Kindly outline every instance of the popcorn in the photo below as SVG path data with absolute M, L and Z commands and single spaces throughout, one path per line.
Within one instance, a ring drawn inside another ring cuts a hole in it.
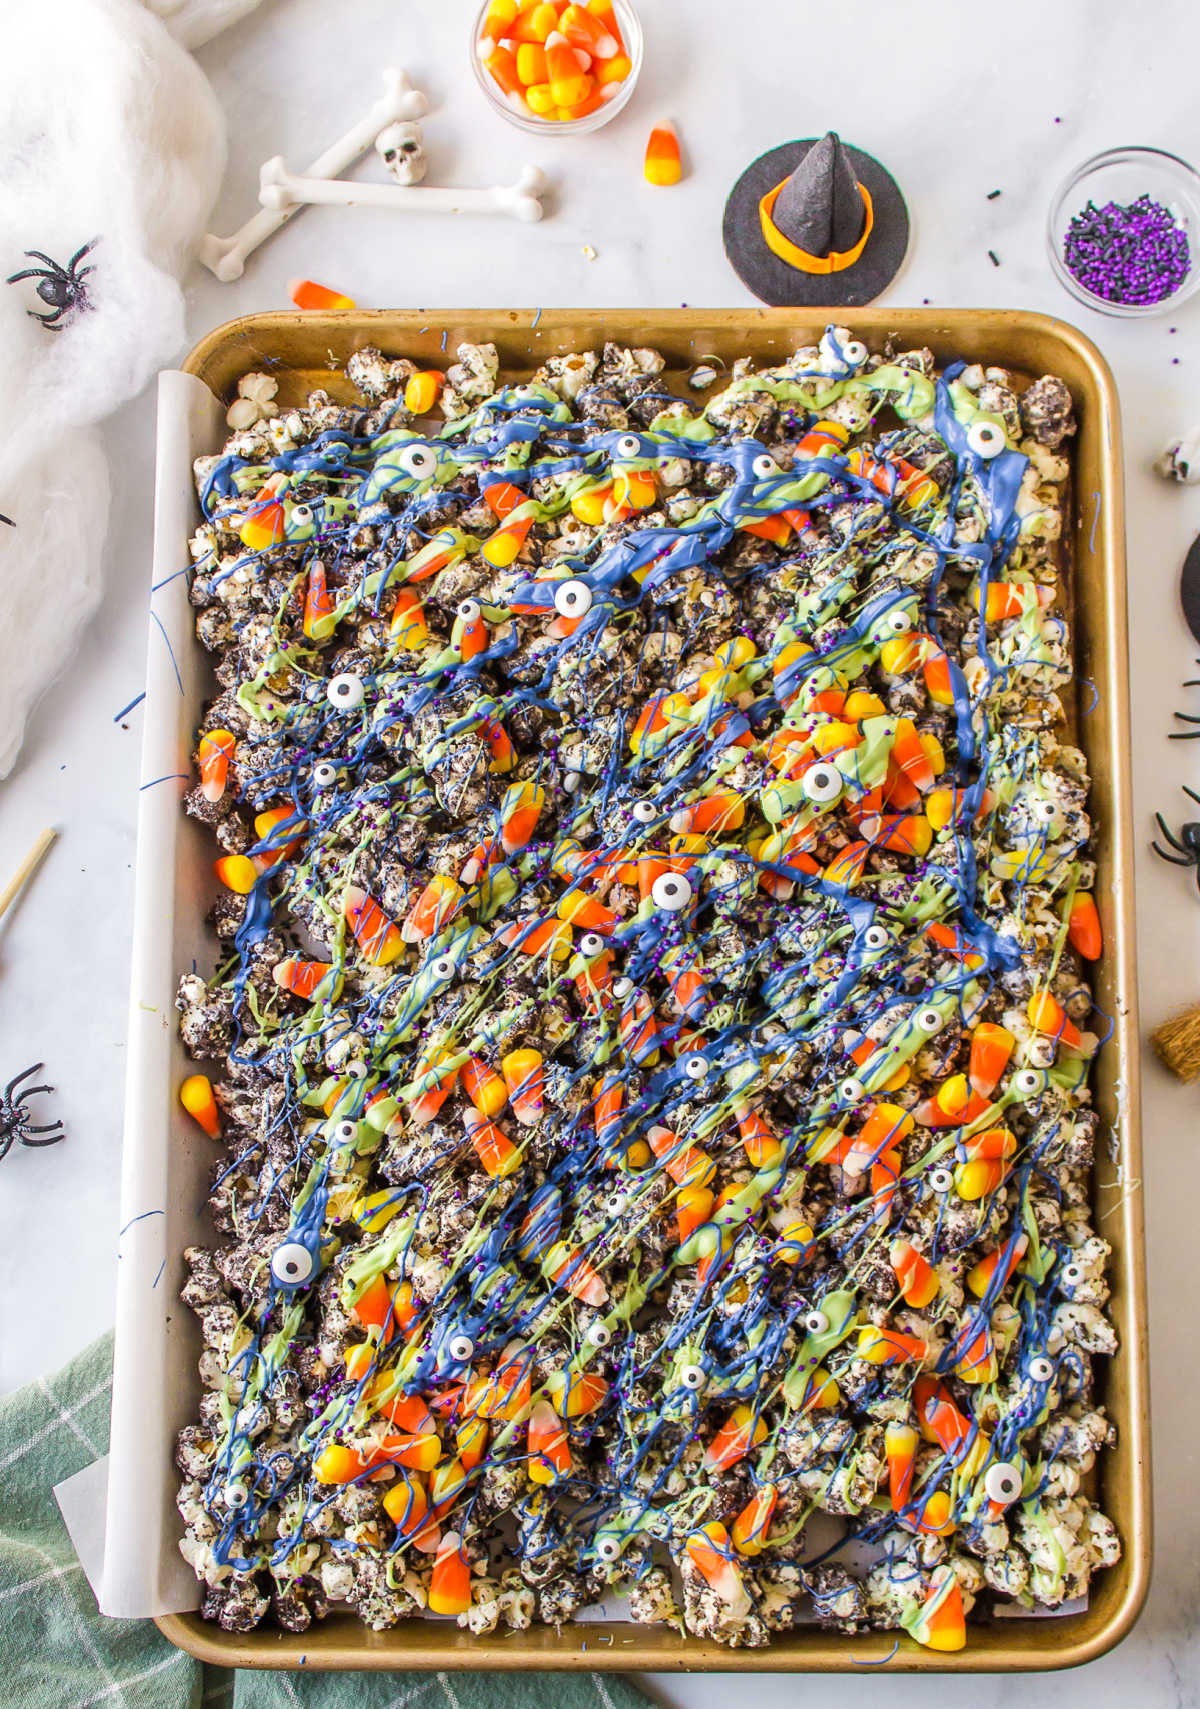
M 181 1038 L 211 1076 L 195 1103 L 219 1148 L 210 1205 L 224 1247 L 189 1252 L 184 1298 L 201 1319 L 203 1404 L 177 1441 L 186 1547 L 210 1617 L 239 1632 L 268 1617 L 292 1631 L 347 1605 L 377 1631 L 432 1606 L 475 1634 L 568 1620 L 611 1588 L 629 1588 L 633 1617 L 756 1648 L 811 1610 L 833 1630 L 902 1629 L 937 1647 L 957 1645 L 981 1593 L 1061 1602 L 1120 1546 L 1080 1488 L 1109 1430 L 1093 1403 L 1093 1357 L 1111 1353 L 1104 1242 L 1090 1224 L 1089 993 L 1082 970 L 1096 944 L 1084 757 L 1057 740 L 1069 655 L 1055 560 L 1069 403 L 1049 377 L 1022 395 L 1004 370 L 977 368 L 947 382 L 928 352 L 870 352 L 837 328 L 768 371 L 739 360 L 714 396 L 668 396 L 659 352 L 617 346 L 550 357 L 524 385 L 501 385 L 495 347 L 464 343 L 445 377 L 367 348 L 346 365 L 371 409 L 344 411 L 323 393 L 282 414 L 253 375 L 226 455 L 202 459 L 191 599 L 221 690 L 203 723 L 187 810 L 213 831 L 226 884 L 212 919 L 229 961 L 180 983 Z M 800 1567 L 809 1505 L 882 1542 L 863 1566 Z

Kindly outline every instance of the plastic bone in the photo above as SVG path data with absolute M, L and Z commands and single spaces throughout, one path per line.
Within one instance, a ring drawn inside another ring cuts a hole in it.
M 526 221 L 538 221 L 543 213 L 541 198 L 547 188 L 545 176 L 537 166 L 525 165 L 515 185 L 479 189 L 352 182 L 290 173 L 281 156 L 263 164 L 260 177 L 260 199 L 266 209 L 284 212 L 302 204 L 379 207 L 421 213 L 502 213 Z
M 383 73 L 384 93 L 361 119 L 314 160 L 306 170 L 313 179 L 329 178 L 345 170 L 372 147 L 377 136 L 393 123 L 417 120 L 429 110 L 426 95 L 414 88 L 404 69 L 389 68 Z M 241 277 L 247 257 L 278 230 L 303 203 L 299 198 L 285 205 L 263 208 L 227 239 L 208 234 L 202 240 L 198 252 L 200 261 L 224 283 Z

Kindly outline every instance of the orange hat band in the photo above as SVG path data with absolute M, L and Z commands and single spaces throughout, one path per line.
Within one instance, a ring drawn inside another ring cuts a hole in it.
M 862 236 L 852 248 L 843 252 L 833 252 L 825 256 L 815 256 L 801 249 L 784 236 L 775 224 L 772 216 L 775 202 L 788 180 L 784 179 L 762 197 L 759 204 L 760 219 L 763 236 L 768 246 L 775 255 L 791 266 L 810 274 L 830 274 L 850 268 L 860 259 L 873 228 L 873 206 L 869 192 L 861 182 L 856 185 L 863 199 L 866 219 Z

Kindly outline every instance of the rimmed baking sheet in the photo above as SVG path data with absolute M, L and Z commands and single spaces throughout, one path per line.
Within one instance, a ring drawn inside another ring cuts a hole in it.
M 1116 395 L 1110 373 L 1093 345 L 1073 328 L 1048 317 L 1001 311 L 862 311 L 837 317 L 861 339 L 930 346 L 939 360 L 978 359 L 1031 375 L 1056 372 L 1072 387 L 1078 421 L 1067 545 L 1073 565 L 1076 676 L 1096 686 L 1095 704 L 1081 714 L 1078 737 L 1091 762 L 1101 908 L 1107 948 L 1096 978 L 1097 1003 L 1115 1022 L 1095 1066 L 1094 1101 L 1113 1144 L 1098 1160 L 1094 1187 L 1101 1229 L 1113 1246 L 1111 1312 L 1122 1347 L 1104 1375 L 1103 1398 L 1119 1430 L 1119 1446 L 1101 1457 L 1099 1498 L 1120 1529 L 1125 1551 L 1120 1565 L 1095 1575 L 1087 1610 L 1052 1620 L 1017 1616 L 970 1628 L 966 1651 L 943 1656 L 890 1633 L 840 1637 L 810 1626 L 776 1637 L 767 1649 L 732 1651 L 664 1629 L 601 1621 L 474 1638 L 446 1621 L 414 1620 L 375 1634 L 349 1616 L 335 1616 L 299 1636 L 268 1630 L 236 1637 L 198 1619 L 198 1587 L 178 1553 L 173 1432 L 194 1415 L 199 1327 L 178 1301 L 184 1246 L 212 1240 L 203 1215 L 210 1144 L 180 1113 L 174 1091 L 188 1070 L 174 1024 L 173 997 L 180 972 L 213 953 L 203 918 L 213 894 L 210 839 L 180 812 L 195 727 L 209 683 L 186 595 L 187 539 L 199 519 L 190 460 L 224 441 L 224 410 L 242 373 L 267 366 L 280 383 L 280 403 L 300 402 L 315 385 L 351 396 L 338 370 L 354 349 L 373 344 L 428 366 L 443 364 L 461 339 L 496 342 L 506 374 L 520 377 L 551 354 L 616 340 L 661 348 L 676 378 L 703 356 L 773 362 L 820 335 L 826 317 L 768 310 L 688 311 L 427 311 L 247 317 L 215 331 L 161 384 L 153 595 L 140 814 L 107 1548 L 101 1604 L 109 1614 L 158 1616 L 164 1634 L 199 1657 L 233 1666 L 329 1668 L 841 1671 L 884 1662 L 891 1671 L 982 1672 L 1060 1668 L 1094 1658 L 1119 1640 L 1135 1620 L 1147 1589 L 1150 1558 L 1149 1440 L 1132 877 L 1123 505 Z

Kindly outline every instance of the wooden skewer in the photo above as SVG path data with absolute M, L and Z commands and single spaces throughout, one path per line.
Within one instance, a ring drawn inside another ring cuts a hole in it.
M 25 885 L 40 865 L 46 854 L 56 839 L 57 833 L 54 828 L 46 828 L 42 832 L 10 881 L 0 894 L 0 919 L 4 915 Z

